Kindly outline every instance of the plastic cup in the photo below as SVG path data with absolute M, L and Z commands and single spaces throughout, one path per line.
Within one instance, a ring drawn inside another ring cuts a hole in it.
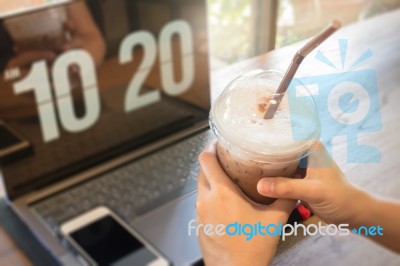
M 64 26 L 67 16 L 64 6 L 59 6 L 17 16 L 6 19 L 4 23 L 11 36 L 14 41 L 15 45 L 18 49 L 23 51 L 26 50 L 30 51 L 33 50 L 49 50 L 60 51 L 65 42 L 66 38 Z
M 284 96 L 273 119 L 264 119 L 263 117 L 269 103 L 283 77 L 283 73 L 272 70 L 256 70 L 243 75 L 232 81 L 216 100 L 212 107 L 210 114 L 210 126 L 217 138 L 217 156 L 222 167 L 229 176 L 241 189 L 246 195 L 257 203 L 266 204 L 272 203 L 275 199 L 262 196 L 257 192 L 257 183 L 263 177 L 292 177 L 297 169 L 300 160 L 305 157 L 316 143 L 320 136 L 320 126 L 316 106 L 312 97 L 304 97 L 296 103 L 291 102 L 291 106 L 295 105 L 294 110 L 302 110 L 295 114 L 291 114 L 287 95 Z M 304 86 L 302 90 L 303 96 L 312 96 Z

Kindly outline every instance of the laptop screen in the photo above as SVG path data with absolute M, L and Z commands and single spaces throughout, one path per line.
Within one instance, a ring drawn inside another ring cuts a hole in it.
M 92 166 L 117 155 L 134 149 L 193 125 L 207 118 L 210 103 L 206 9 L 205 0 L 131 0 L 39 1 L 33 6 L 25 7 L 0 4 L 0 128 L 1 136 L 0 155 L 2 173 L 9 197 L 14 197 Z

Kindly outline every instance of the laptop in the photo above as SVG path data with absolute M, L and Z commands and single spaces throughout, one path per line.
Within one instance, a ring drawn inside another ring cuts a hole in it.
M 1 175 L 9 204 L 51 254 L 62 264 L 71 265 L 79 263 L 66 245 L 59 231 L 62 224 L 100 205 L 110 209 L 162 253 L 175 265 L 191 265 L 202 258 L 196 237 L 186 235 L 188 222 L 195 218 L 196 182 L 198 168 L 197 155 L 213 138 L 207 123 L 210 104 L 206 3 L 202 0 L 181 1 L 177 0 L 103 0 L 65 1 L 36 1 L 36 5 L 23 7 L 11 5 L 0 10 L 0 71 L 0 147 Z

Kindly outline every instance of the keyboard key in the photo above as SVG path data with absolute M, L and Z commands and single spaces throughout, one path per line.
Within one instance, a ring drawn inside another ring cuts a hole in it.
M 46 221 L 49 228 L 56 230 L 63 222 L 99 205 L 107 205 L 127 222 L 131 223 L 132 219 L 166 203 L 171 200 L 189 193 L 195 190 L 198 169 L 197 156 L 214 137 L 212 131 L 208 130 L 167 147 L 159 151 L 121 166 L 104 174 L 95 177 L 75 187 L 57 194 L 42 201 L 33 204 L 32 209 Z

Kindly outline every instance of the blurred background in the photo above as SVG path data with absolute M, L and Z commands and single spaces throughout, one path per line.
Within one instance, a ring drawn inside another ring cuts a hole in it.
M 344 25 L 368 18 L 400 7 L 400 0 L 206 0 L 208 5 L 209 34 L 211 58 L 211 68 L 216 69 L 224 66 L 307 38 L 313 35 L 335 18 L 340 20 Z M 0 0 L 0 11 L 22 9 L 50 2 L 63 2 L 63 0 L 28 0 L 10 1 Z M 87 0 L 88 4 L 92 2 L 99 1 L 104 5 L 110 0 Z M 161 5 L 163 1 L 150 1 Z
M 400 7 L 400 0 L 208 0 L 209 27 L 211 59 L 211 67 L 215 69 L 231 63 L 239 61 L 301 40 L 310 37 L 315 34 L 328 24 L 333 19 L 339 19 L 345 25 L 377 15 Z

